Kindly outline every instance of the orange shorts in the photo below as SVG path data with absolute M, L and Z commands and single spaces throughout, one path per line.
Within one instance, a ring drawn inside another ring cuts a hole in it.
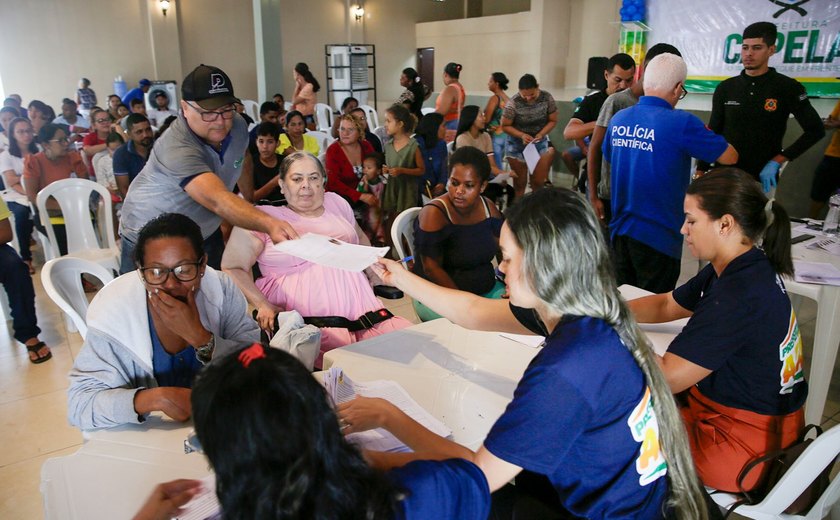
M 738 492 L 737 478 L 743 467 L 749 462 L 760 456 L 781 448 L 786 448 L 795 442 L 804 426 L 804 413 L 802 409 L 787 415 L 771 416 L 725 406 L 715 402 L 700 393 L 695 386 L 688 392 L 687 405 L 681 408 L 695 465 L 702 482 L 707 486 L 723 491 Z M 765 468 L 755 468 L 742 483 L 745 490 L 750 490 L 758 484 Z

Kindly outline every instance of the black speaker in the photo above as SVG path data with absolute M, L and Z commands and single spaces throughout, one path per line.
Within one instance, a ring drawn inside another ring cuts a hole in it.
M 604 76 L 604 71 L 606 70 L 609 60 L 607 57 L 592 57 L 588 59 L 587 82 L 587 88 L 598 90 L 605 90 L 608 85 Z

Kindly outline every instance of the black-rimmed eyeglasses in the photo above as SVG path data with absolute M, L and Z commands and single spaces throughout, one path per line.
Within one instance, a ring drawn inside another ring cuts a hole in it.
M 152 267 L 140 268 L 139 270 L 144 281 L 150 285 L 161 285 L 166 283 L 171 273 L 179 282 L 188 282 L 194 280 L 198 275 L 202 262 L 192 262 L 178 265 L 172 268 L 156 267 Z
M 688 92 L 683 85 L 681 88 L 682 91 L 678 99 L 681 100 L 685 98 L 687 96 Z
M 232 119 L 236 112 L 236 108 L 230 108 L 225 110 L 219 111 L 205 111 L 189 103 L 186 103 L 194 110 L 200 114 L 201 118 L 204 122 L 212 122 L 216 121 L 220 116 L 223 119 L 228 120 Z

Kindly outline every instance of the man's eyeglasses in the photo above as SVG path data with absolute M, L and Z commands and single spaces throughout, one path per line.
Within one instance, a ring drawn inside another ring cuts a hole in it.
M 232 119 L 236 112 L 236 108 L 230 108 L 225 110 L 219 111 L 204 111 L 193 105 L 189 103 L 186 103 L 194 110 L 200 114 L 203 121 L 206 122 L 213 122 L 217 120 L 221 115 L 222 119 L 228 120 Z
M 48 140 L 51 142 L 63 144 L 67 144 L 69 141 L 67 137 L 63 137 L 61 138 Z
M 685 98 L 687 96 L 688 92 L 683 85 L 681 88 L 682 91 L 678 99 L 681 100 Z
M 139 270 L 144 281 L 150 285 L 161 285 L 165 283 L 171 273 L 178 281 L 187 282 L 194 280 L 199 275 L 199 267 L 203 264 L 200 262 L 193 262 L 181 264 L 172 268 L 154 267 L 140 268 Z

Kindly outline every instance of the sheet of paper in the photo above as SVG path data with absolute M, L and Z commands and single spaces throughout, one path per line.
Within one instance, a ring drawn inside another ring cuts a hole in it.
M 354 272 L 361 272 L 386 254 L 390 248 L 384 247 L 378 248 L 347 243 L 327 236 L 312 233 L 308 233 L 296 240 L 287 240 L 274 245 L 277 250 L 308 261 L 321 265 Z
M 500 333 L 500 336 L 511 340 L 528 346 L 534 348 L 541 347 L 545 339 L 543 336 L 527 335 L 504 333 Z
M 451 436 L 452 432 L 447 426 L 430 414 L 411 398 L 407 392 L 395 381 L 379 380 L 362 383 L 355 383 L 338 367 L 333 367 L 328 371 L 324 372 L 323 377 L 324 385 L 328 393 L 337 404 L 350 400 L 357 395 L 368 397 L 375 397 L 384 399 L 392 403 L 412 418 L 431 431 L 444 437 Z M 411 451 L 407 446 L 385 429 L 376 429 L 346 435 L 348 441 L 362 448 L 378 451 L 393 452 L 400 452 Z
M 524 148 L 523 153 L 526 163 L 530 172 L 533 173 L 535 170 L 540 158 L 540 154 L 536 147 L 535 141 L 533 141 Z
M 822 238 L 817 240 L 813 240 L 806 246 L 808 249 L 823 250 L 833 255 L 840 256 L 840 237 L 831 237 L 827 238 Z
M 221 509 L 216 494 L 216 488 L 215 475 L 212 474 L 202 479 L 202 491 L 183 507 L 183 513 L 175 518 L 175 520 L 221 520 Z
M 489 183 L 494 184 L 507 184 L 507 182 L 510 177 L 510 173 L 508 172 L 504 172 L 497 175 L 491 180 L 490 179 Z
M 794 271 L 795 269 L 794 279 L 799 282 L 829 285 L 836 285 L 840 286 L 840 270 L 833 265 L 828 263 L 810 262 L 798 260 L 794 260 Z
M 824 237 L 829 236 L 822 232 L 823 221 L 816 221 L 808 220 L 808 222 L 792 227 L 792 236 L 796 236 L 805 234 L 812 235 L 816 237 Z

